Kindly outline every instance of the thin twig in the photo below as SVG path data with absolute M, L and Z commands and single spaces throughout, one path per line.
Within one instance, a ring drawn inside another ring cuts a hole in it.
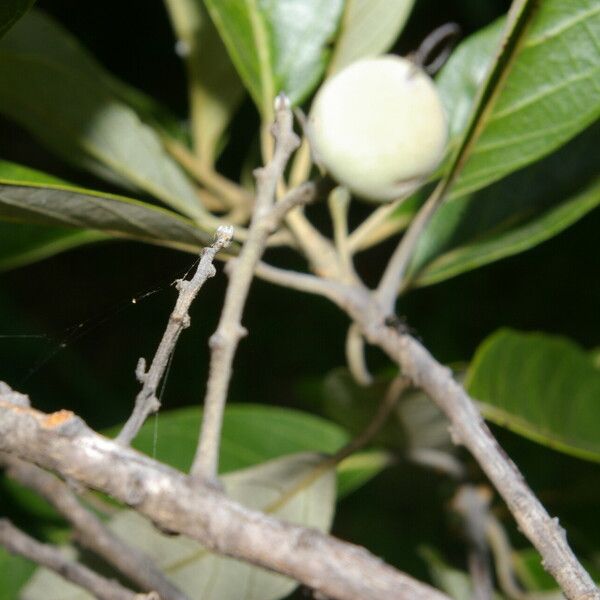
M 227 207 L 232 208 L 243 206 L 247 207 L 246 213 L 248 217 L 253 206 L 254 199 L 251 193 L 198 160 L 184 145 L 171 138 L 163 138 L 163 143 L 169 152 L 189 174 L 210 191 L 217 195 L 218 198 L 222 199 Z
M 263 510 L 267 513 L 276 512 L 301 490 L 305 488 L 353 454 L 368 445 L 375 437 L 384 425 L 403 394 L 410 386 L 410 381 L 401 375 L 394 378 L 390 383 L 387 390 L 374 415 L 364 429 L 341 448 L 332 455 L 326 458 L 293 486 L 288 489 L 274 502 Z
M 487 541 L 490 547 L 494 559 L 495 569 L 499 586 L 503 593 L 510 598 L 516 600 L 534 600 L 534 596 L 531 596 L 523 591 L 518 582 L 515 575 L 513 565 L 513 550 L 507 535 L 502 525 L 499 521 L 493 514 L 489 513 L 487 519 L 485 532 Z
M 372 384 L 373 378 L 369 371 L 365 356 L 365 344 L 363 335 L 359 327 L 353 322 L 349 328 L 346 336 L 345 353 L 349 370 L 357 383 L 364 386 Z
M 383 349 L 390 357 L 400 365 L 403 373 L 418 387 L 424 390 L 446 415 L 450 421 L 453 441 L 468 448 L 505 501 L 521 529 L 541 554 L 545 569 L 556 579 L 567 598 L 577 600 L 600 600 L 600 592 L 569 546 L 563 529 L 556 518 L 551 518 L 527 484 L 516 466 L 500 446 L 485 423 L 473 400 L 453 378 L 450 370 L 437 362 L 418 340 L 383 324 L 386 316 L 377 302 L 370 301 L 366 306 L 361 303 L 369 296 L 365 291 L 358 303 L 351 301 L 347 306 L 348 311 L 360 323 L 367 340 Z
M 329 299 L 336 304 L 343 304 L 347 295 L 348 286 L 335 281 L 313 275 L 275 267 L 263 262 L 259 262 L 256 267 L 255 274 L 265 281 L 291 289 L 308 293 L 322 296 Z
M 447 600 L 447 596 L 387 565 L 364 549 L 315 530 L 288 523 L 238 504 L 214 488 L 192 480 L 180 472 L 95 433 L 78 417 L 67 411 L 46 414 L 5 401 L 0 401 L 0 450 L 16 454 L 23 459 L 54 471 L 85 486 L 99 490 L 130 506 L 150 519 L 164 530 L 183 534 L 198 541 L 209 550 L 287 575 L 328 597 L 346 600 Z
M 293 118 L 288 98 L 281 93 L 275 100 L 275 122 L 272 129 L 275 145 L 273 158 L 265 167 L 254 171 L 257 182 L 257 195 L 248 237 L 237 259 L 230 264 L 230 278 L 220 319 L 217 329 L 210 339 L 211 357 L 208 381 L 199 443 L 191 470 L 193 478 L 216 483 L 220 437 L 223 415 L 235 353 L 240 340 L 246 333 L 240 321 L 256 267 L 265 249 L 268 237 L 276 227 L 279 221 L 295 204 L 291 201 L 283 201 L 281 210 L 275 204 L 277 187 L 290 157 L 299 144 L 299 139 L 293 130 Z M 299 194 L 295 197 L 297 204 L 306 199 L 306 194 Z
M 339 263 L 340 275 L 344 281 L 353 282 L 358 280 L 358 276 L 355 271 L 351 254 L 348 243 L 348 212 L 351 198 L 350 193 L 346 188 L 339 186 L 332 190 L 329 196 L 329 209 L 333 225 L 333 229 L 335 246 L 339 259 Z
M 116 581 L 103 577 L 81 564 L 66 558 L 58 548 L 50 545 L 41 543 L 26 534 L 16 527 L 7 519 L 2 518 L 0 522 L 0 545 L 4 546 L 10 553 L 18 555 L 55 572 L 62 577 L 88 591 L 101 600 L 141 600 L 142 598 L 158 600 L 157 594 L 141 595 L 129 590 Z
M 187 596 L 175 587 L 154 564 L 149 556 L 129 545 L 111 531 L 91 512 L 82 506 L 70 488 L 54 475 L 36 466 L 4 453 L 0 453 L 0 464 L 6 467 L 8 476 L 45 498 L 74 528 L 75 535 L 80 544 L 94 552 L 144 590 L 157 592 L 162 600 L 186 600 Z
M 452 507 L 462 518 L 464 525 L 464 529 L 469 546 L 468 557 L 468 562 L 473 588 L 472 600 L 491 600 L 493 593 L 493 582 L 491 570 L 490 554 L 486 538 L 486 530 L 491 494 L 488 488 L 465 484 L 459 488 L 452 502 Z
M 439 184 L 416 215 L 397 247 L 387 265 L 376 292 L 377 297 L 386 314 L 390 315 L 394 313 L 394 308 L 406 271 L 422 232 L 441 203 L 445 189 L 445 184 Z
M 149 370 L 147 372 L 145 358 L 140 358 L 136 370 L 137 379 L 142 383 L 142 388 L 136 397 L 134 410 L 116 439 L 120 444 L 129 444 L 136 435 L 148 416 L 160 409 L 160 402 L 157 395 L 157 391 L 161 380 L 166 370 L 180 334 L 190 323 L 189 308 L 205 281 L 215 275 L 216 271 L 213 264 L 216 253 L 230 245 L 233 235 L 233 226 L 221 226 L 217 230 L 213 244 L 202 251 L 198 266 L 194 275 L 190 280 L 181 279 L 177 281 L 177 287 L 179 294 L 174 308 Z
M 349 250 L 353 255 L 374 245 L 403 230 L 407 227 L 413 216 L 410 212 L 403 215 L 394 215 L 395 211 L 404 203 L 407 197 L 402 197 L 387 204 L 383 204 L 373 211 L 349 236 Z
M 332 458 L 336 464 L 367 445 L 377 434 L 386 422 L 391 413 L 404 393 L 411 385 L 410 380 L 402 375 L 399 375 L 391 381 L 381 402 L 370 422 L 361 433 L 354 438 L 345 446 L 335 453 Z

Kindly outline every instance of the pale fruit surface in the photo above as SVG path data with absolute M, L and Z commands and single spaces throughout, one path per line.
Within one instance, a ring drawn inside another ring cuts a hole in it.
M 359 195 L 375 200 L 391 200 L 414 188 L 435 169 L 443 155 L 447 139 L 447 122 L 438 93 L 430 77 L 408 60 L 397 56 L 383 56 L 355 62 L 325 83 L 316 96 L 311 113 L 313 141 L 318 157 L 333 177 Z

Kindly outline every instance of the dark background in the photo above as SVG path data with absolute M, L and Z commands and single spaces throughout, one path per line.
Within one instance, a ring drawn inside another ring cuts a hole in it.
M 82 415 L 95 429 L 113 425 L 128 416 L 138 387 L 133 374 L 138 356 L 152 356 L 176 296 L 171 283 L 192 265 L 193 256 L 135 243 L 115 242 L 84 247 L 0 276 L 0 379 L 29 394 L 41 410 L 68 408 Z M 600 256 L 598 249 L 600 211 L 596 210 L 567 231 L 532 250 L 431 287 L 409 293 L 398 308 L 435 356 L 443 362 L 467 361 L 483 338 L 502 326 L 564 334 L 588 348 L 599 344 Z M 296 388 L 306 378 L 317 377 L 342 364 L 347 319 L 325 301 L 255 281 L 243 320 L 250 333 L 238 350 L 230 398 L 234 402 L 259 402 L 303 408 Z M 186 110 L 185 80 L 163 5 L 157 1 L 101 2 L 39 0 L 38 5 L 63 23 L 114 74 L 149 93 L 183 117 Z M 458 558 L 463 553 L 443 510 L 451 489 L 438 476 L 401 464 L 340 504 L 334 532 L 358 542 L 417 575 L 424 576 L 424 565 L 414 551 L 420 543 L 432 543 Z M 221 272 L 205 286 L 192 310 L 192 328 L 185 332 L 178 347 L 163 398 L 164 409 L 201 403 L 208 364 L 207 339 L 216 327 L 226 280 Z M 466 36 L 505 12 L 509 3 L 501 0 L 420 0 L 396 49 L 407 54 L 433 28 L 449 20 L 459 22 Z M 497 432 L 537 490 L 550 490 L 572 481 L 599 481 L 600 468 L 564 457 L 502 431 Z M 17 126 L 0 119 L 0 152 L 3 157 L 100 189 L 110 189 L 107 185 L 58 162 Z M 252 143 L 258 117 L 248 100 L 235 117 L 233 143 L 225 152 L 220 168 L 234 175 L 240 160 Z M 573 505 L 555 506 L 585 548 L 587 536 L 583 530 L 585 504 Z M 361 260 L 361 270 L 370 281 L 393 246 L 388 243 Z M 157 292 L 132 305 L 131 299 L 153 289 Z M 283 252 L 275 260 L 300 266 Z M 369 355 L 373 365 L 384 365 L 381 355 Z

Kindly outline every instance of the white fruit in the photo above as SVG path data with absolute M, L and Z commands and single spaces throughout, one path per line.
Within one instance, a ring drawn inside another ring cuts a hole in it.
M 412 191 L 434 170 L 443 156 L 447 138 L 447 124 L 445 114 L 435 85 L 428 75 L 407 59 L 389 55 L 355 62 L 324 83 L 316 96 L 311 112 L 312 141 L 318 158 L 334 178 L 360 196 L 379 201 L 391 200 Z

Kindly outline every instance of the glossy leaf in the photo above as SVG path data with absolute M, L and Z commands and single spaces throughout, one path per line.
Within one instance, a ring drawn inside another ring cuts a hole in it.
M 594 126 L 556 153 L 537 163 L 479 192 L 447 202 L 439 208 L 421 235 L 408 272 L 408 277 L 412 286 L 425 286 L 453 277 L 459 274 L 529 249 L 556 235 L 577 221 L 600 204 L 600 180 L 596 179 L 597 169 L 596 150 L 600 141 L 600 127 Z
M 353 62 L 362 58 L 379 55 L 388 50 L 397 39 L 406 22 L 414 4 L 414 0 L 346 0 L 339 31 L 328 68 L 328 73 L 333 74 Z
M 0 5 L 0 38 L 33 6 L 35 0 L 4 0 Z
M 540 3 L 523 0 L 515 4 L 510 19 L 502 19 L 468 38 L 456 50 L 438 77 L 439 90 L 449 118 L 450 129 L 449 156 L 441 172 L 445 175 L 444 191 L 453 201 L 488 185 L 515 171 L 548 155 L 594 122 L 600 115 L 600 88 L 596 83 L 600 74 L 600 12 L 593 0 L 581 2 L 550 0 Z M 384 221 L 370 236 L 375 239 L 399 229 Z
M 506 20 L 504 17 L 471 35 L 458 45 L 436 78 L 436 84 L 448 118 L 449 134 L 449 154 L 457 148 L 461 135 L 467 126 L 472 109 L 474 100 L 493 62 L 495 53 L 506 25 Z
M 600 374 L 588 353 L 566 338 L 538 333 L 524 333 L 503 329 L 490 336 L 478 349 L 469 368 L 465 384 L 470 394 L 479 400 L 481 409 L 486 418 L 497 424 L 554 449 L 600 463 Z
M 195 252 L 210 239 L 209 235 L 196 228 L 191 222 L 170 211 L 131 199 L 104 193 L 78 188 L 34 170 L 0 160 L 0 220 L 4 220 L 66 228 L 92 229 L 108 236 L 130 238 Z M 55 229 L 47 234 L 46 241 L 57 244 L 69 244 L 69 234 L 58 238 L 59 231 Z M 81 243 L 106 238 L 98 233 L 79 232 Z M 18 251 L 18 238 L 12 252 Z M 5 246 L 0 239 L 0 250 Z M 10 252 L 10 238 L 7 247 Z M 29 242 L 35 247 L 35 240 Z
M 325 70 L 328 54 L 326 47 L 337 28 L 343 6 L 342 0 L 245 0 L 241 2 L 230 0 L 206 0 L 206 6 L 225 44 L 241 78 L 255 101 L 264 119 L 268 120 L 272 110 L 273 99 L 277 93 L 284 90 L 293 103 L 298 103 L 314 89 Z
M 594 0 L 546 0 L 540 3 L 525 2 L 522 17 L 522 35 L 518 35 L 514 52 L 496 64 L 498 72 L 488 83 L 492 84 L 493 92 L 484 111 L 476 112 L 476 142 L 466 155 L 466 164 L 452 191 L 452 196 L 456 197 L 480 188 L 552 152 L 596 120 L 600 115 L 600 87 L 597 83 L 600 75 L 600 6 Z
M 115 533 L 153 558 L 156 565 L 192 600 L 274 600 L 285 597 L 297 587 L 298 582 L 233 559 L 218 556 L 207 551 L 198 543 L 182 536 L 170 536 L 158 532 L 149 521 L 134 511 L 125 509 L 110 519 L 109 526 Z M 332 522 L 335 499 L 335 474 L 328 471 L 302 485 L 322 460 L 321 455 L 304 453 L 289 456 L 225 475 L 221 480 L 228 496 L 251 508 L 267 512 L 283 520 L 328 532 Z M 63 584 L 59 577 L 44 570 L 39 570 L 28 585 L 24 593 L 26 600 L 81 600 L 88 599 L 88 595 L 76 592 L 74 586 Z M 299 486 L 298 491 L 289 494 Z
M 52 150 L 68 161 L 108 178 L 143 190 L 192 217 L 201 220 L 208 217 L 199 201 L 194 188 L 175 162 L 167 155 L 156 132 L 142 121 L 136 112 L 121 100 L 120 88 L 69 34 L 47 16 L 32 10 L 0 41 L 0 112 L 15 120 Z
M 217 156 L 224 132 L 241 101 L 244 93 L 243 85 L 216 29 L 207 13 L 202 0 L 167 0 L 166 3 L 177 38 L 177 46 L 186 66 L 188 82 L 188 91 L 194 146 L 195 152 L 202 163 L 212 166 Z

